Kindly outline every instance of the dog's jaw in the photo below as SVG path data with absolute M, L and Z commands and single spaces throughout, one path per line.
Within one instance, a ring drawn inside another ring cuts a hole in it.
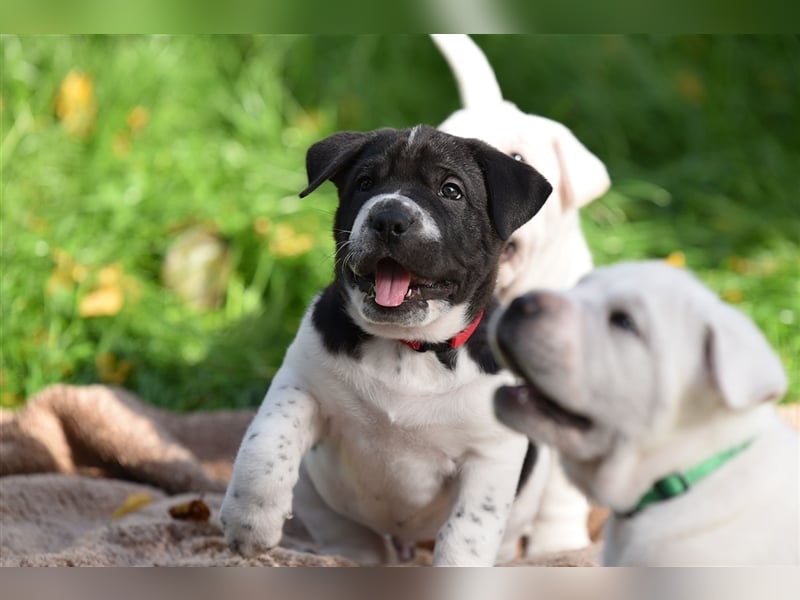
M 374 299 L 356 286 L 348 286 L 346 290 L 348 298 L 346 309 L 352 320 L 362 329 L 373 336 L 392 339 L 410 339 L 433 343 L 448 339 L 457 334 L 470 322 L 469 307 L 463 304 L 452 305 L 448 300 L 430 300 L 423 303 L 415 301 L 416 308 L 408 311 L 396 312 L 397 316 L 389 321 L 385 316 L 388 309 L 376 305 Z

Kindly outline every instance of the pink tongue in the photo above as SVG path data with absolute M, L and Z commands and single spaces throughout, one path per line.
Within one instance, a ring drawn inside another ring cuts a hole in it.
M 375 278 L 375 291 L 376 295 L 375 300 L 378 305 L 389 307 L 394 307 L 398 306 L 402 303 L 409 288 L 411 278 L 411 274 L 394 261 L 387 260 L 383 260 L 378 263 Z

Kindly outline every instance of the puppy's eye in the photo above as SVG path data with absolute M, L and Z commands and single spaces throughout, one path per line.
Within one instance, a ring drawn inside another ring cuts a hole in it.
M 524 157 L 519 153 L 514 152 L 509 155 L 513 158 L 513 159 L 519 162 L 525 162 Z
M 367 176 L 360 176 L 357 181 L 356 184 L 359 190 L 364 191 L 369 190 L 373 185 L 373 181 L 371 177 Z
M 626 312 L 619 310 L 613 310 L 609 316 L 609 321 L 610 325 L 621 330 L 638 335 L 639 333 L 638 329 L 632 317 Z
M 463 197 L 463 193 L 461 189 L 455 184 L 451 182 L 446 182 L 441 188 L 439 193 L 442 197 L 453 200 L 458 200 Z

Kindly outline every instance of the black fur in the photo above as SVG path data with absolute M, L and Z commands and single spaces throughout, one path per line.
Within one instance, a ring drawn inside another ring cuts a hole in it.
M 371 336 L 359 328 L 344 310 L 344 286 L 354 285 L 353 269 L 364 274 L 374 273 L 378 261 L 389 258 L 412 270 L 415 277 L 451 284 L 447 299 L 452 305 L 468 305 L 468 319 L 473 319 L 490 304 L 502 245 L 514 231 L 537 213 L 552 190 L 550 184 L 530 166 L 514 160 L 481 141 L 450 136 L 430 127 L 421 126 L 414 131 L 415 141 L 409 144 L 411 130 L 381 129 L 369 132 L 340 132 L 314 144 L 308 151 L 306 162 L 309 184 L 300 196 L 308 195 L 326 180 L 332 180 L 338 188 L 340 201 L 334 224 L 336 251 L 335 281 L 321 294 L 313 313 L 313 322 L 329 351 L 358 357 L 360 345 Z M 362 206 L 376 194 L 398 192 L 410 198 L 435 221 L 445 243 L 423 237 L 408 239 L 385 239 L 375 242 L 374 250 L 347 261 L 350 230 Z M 487 373 L 496 373 L 500 370 L 487 344 L 487 315 L 466 344 L 469 356 Z M 454 369 L 458 353 L 447 346 L 447 339 L 423 348 L 435 353 L 442 366 Z M 415 310 L 406 303 L 397 308 L 371 307 L 373 319 L 401 319 L 403 310 Z M 444 182 L 455 182 L 464 193 L 460 199 L 446 198 L 441 192 Z
M 529 442 L 528 447 L 523 462 L 517 486 L 516 495 L 518 495 L 527 482 L 532 472 L 538 457 L 538 451 L 537 447 L 533 442 Z
M 358 327 L 344 309 L 345 301 L 339 288 L 335 283 L 324 289 L 313 309 L 312 322 L 321 335 L 326 349 L 333 354 L 344 353 L 354 358 L 358 358 L 361 343 L 373 336 Z

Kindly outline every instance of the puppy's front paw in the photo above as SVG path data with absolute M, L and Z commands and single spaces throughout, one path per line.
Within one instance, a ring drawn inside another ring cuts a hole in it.
M 247 557 L 252 557 L 267 551 L 279 544 L 285 519 L 291 517 L 291 493 L 272 498 L 236 491 L 229 489 L 222 504 L 220 515 L 227 544 L 232 551 Z

